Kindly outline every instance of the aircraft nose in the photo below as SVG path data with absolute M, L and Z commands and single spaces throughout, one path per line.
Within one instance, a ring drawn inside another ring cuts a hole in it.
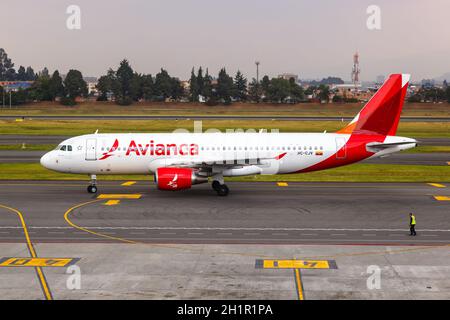
M 40 163 L 43 167 L 48 168 L 50 167 L 50 163 L 51 159 L 50 152 L 49 152 L 45 154 L 41 157 L 40 162 Z

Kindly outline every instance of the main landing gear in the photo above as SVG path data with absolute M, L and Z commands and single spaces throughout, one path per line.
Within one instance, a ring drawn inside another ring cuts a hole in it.
M 97 193 L 96 179 L 96 175 L 91 175 L 91 182 L 89 186 L 87 188 L 88 193 Z
M 221 184 L 219 181 L 215 180 L 212 182 L 212 186 L 213 190 L 215 190 L 219 196 L 227 196 L 229 192 L 229 188 L 224 184 Z

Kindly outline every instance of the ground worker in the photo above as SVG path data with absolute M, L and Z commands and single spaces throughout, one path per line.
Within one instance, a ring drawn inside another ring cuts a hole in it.
M 416 233 L 415 228 L 416 222 L 415 215 L 414 217 L 413 213 L 410 213 L 410 236 L 416 236 Z

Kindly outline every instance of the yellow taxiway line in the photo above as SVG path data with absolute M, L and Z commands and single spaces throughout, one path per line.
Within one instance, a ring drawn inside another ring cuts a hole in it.
M 435 199 L 439 201 L 450 201 L 450 196 L 434 196 Z
M 288 185 L 288 183 L 286 182 L 277 182 L 277 185 L 280 187 L 287 187 Z
M 97 236 L 106 238 L 123 242 L 134 244 L 138 243 L 138 242 L 130 240 L 117 237 L 110 236 L 105 234 L 99 233 L 77 225 L 70 220 L 69 218 L 69 214 L 74 210 L 80 207 L 100 201 L 100 199 L 96 199 L 98 200 L 94 200 L 82 203 L 74 206 L 68 209 L 64 214 L 64 218 L 67 223 L 74 228 L 94 235 Z
M 20 220 L 25 236 L 28 249 L 30 254 L 32 258 L 38 258 L 35 250 L 31 241 L 25 221 L 21 212 L 13 208 L 7 206 L 1 205 L 0 206 L 3 208 L 13 212 L 17 214 Z M 45 297 L 48 300 L 52 300 L 53 298 L 48 284 L 44 274 L 41 267 L 36 265 L 35 269 L 37 273 L 39 281 Z
M 99 199 L 137 199 L 141 198 L 142 195 L 140 194 L 101 194 L 96 198 Z
M 296 286 L 297 291 L 298 295 L 298 299 L 300 300 L 304 300 L 304 293 L 302 281 L 300 271 L 299 269 L 294 269 Z
M 120 200 L 109 200 L 105 202 L 104 205 L 110 206 L 117 205 L 120 203 Z
M 438 188 L 445 188 L 446 186 L 442 184 L 436 183 L 429 183 L 427 184 Z
M 129 181 L 122 183 L 121 186 L 130 186 L 136 184 L 136 181 Z

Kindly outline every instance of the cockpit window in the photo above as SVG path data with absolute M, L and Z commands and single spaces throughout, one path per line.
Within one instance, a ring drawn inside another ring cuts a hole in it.
M 67 151 L 72 151 L 72 146 L 70 145 L 67 146 Z
M 66 145 L 62 145 L 64 146 L 61 146 L 60 150 L 62 151 L 66 151 Z

